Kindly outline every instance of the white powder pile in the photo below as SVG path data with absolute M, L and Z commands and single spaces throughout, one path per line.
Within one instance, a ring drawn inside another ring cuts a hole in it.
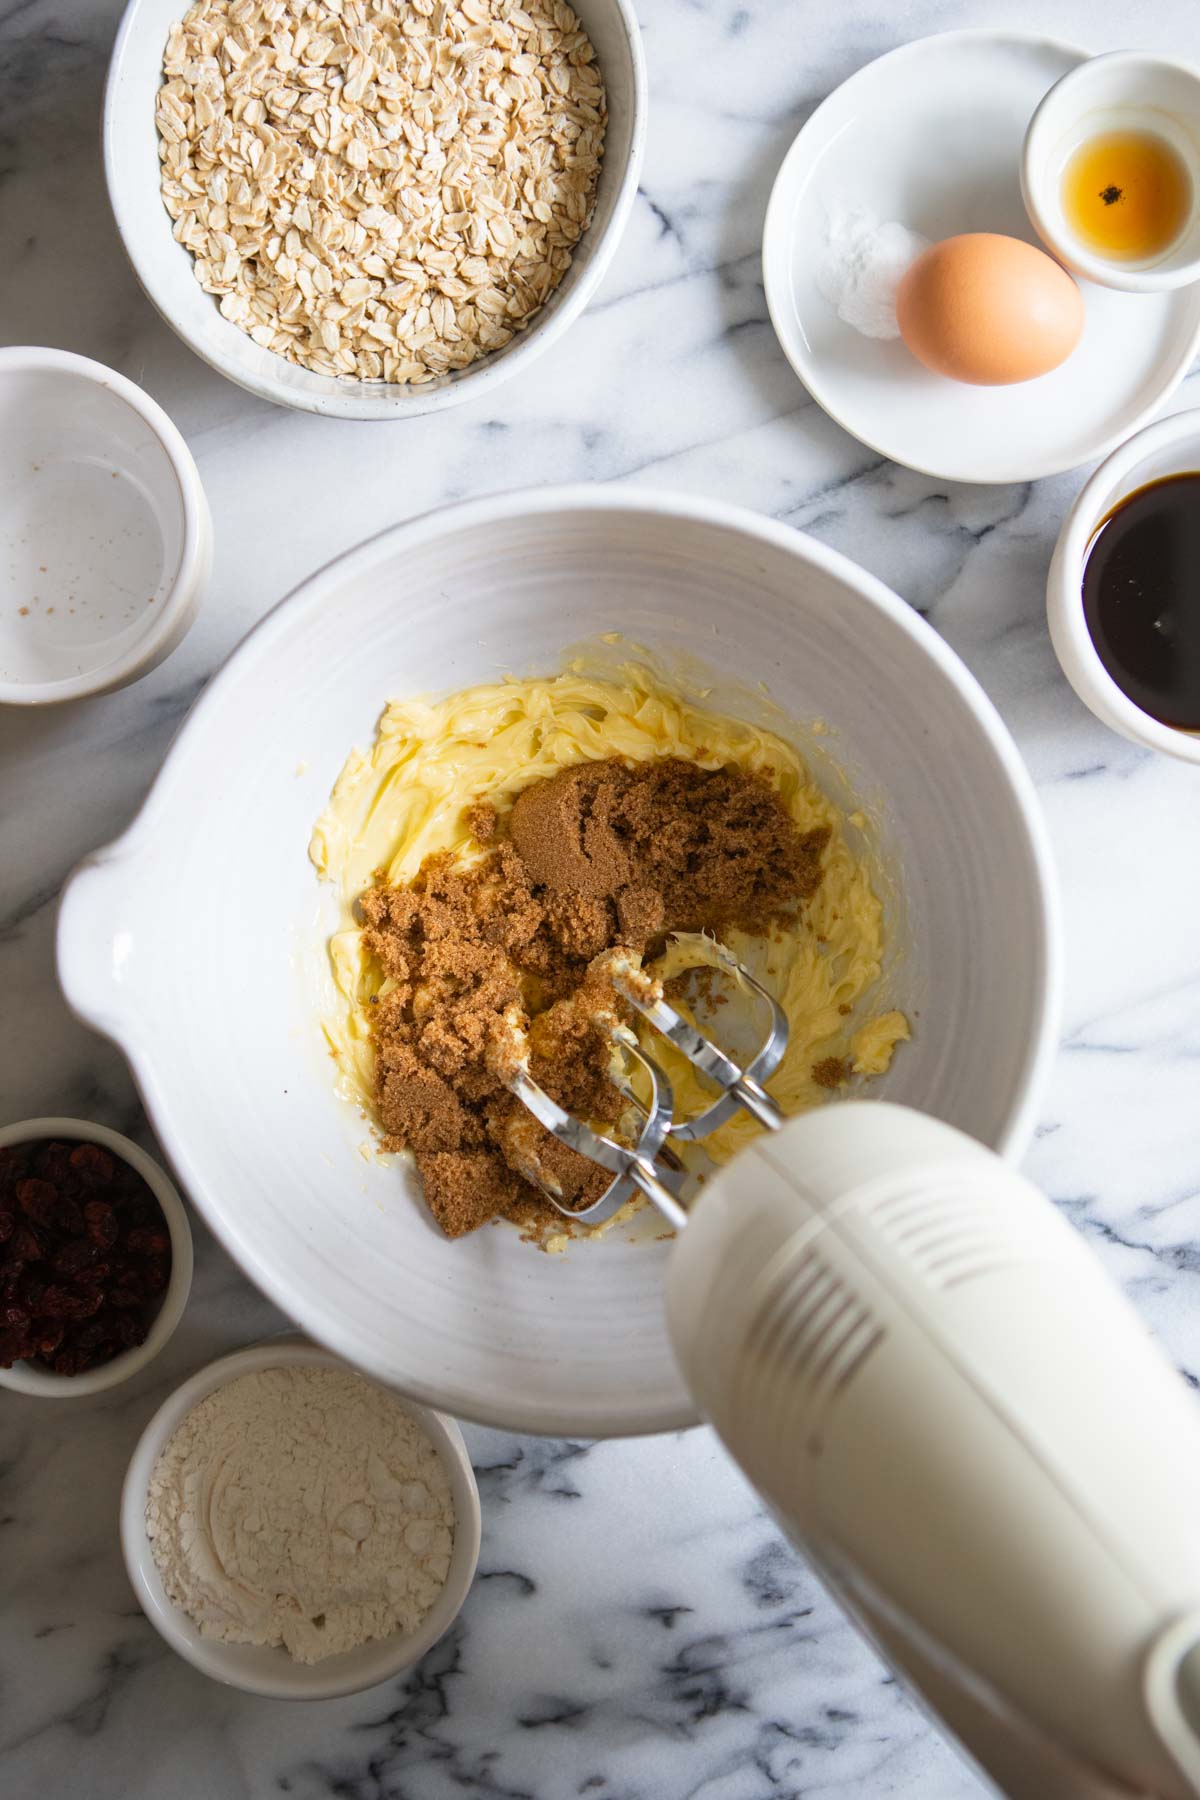
M 929 240 L 898 222 L 881 222 L 864 211 L 836 210 L 829 215 L 824 253 L 816 274 L 818 289 L 843 321 L 866 337 L 886 339 L 899 337 L 895 306 L 896 291 L 905 272 L 929 244 Z
M 413 1631 L 431 1608 L 447 1577 L 455 1516 L 447 1473 L 429 1437 L 390 1394 L 351 1371 L 286 1365 L 246 1374 L 213 1392 L 184 1418 L 160 1455 L 150 1482 L 146 1515 L 148 1534 L 166 1592 L 206 1635 L 236 1643 L 284 1646 L 299 1662 L 312 1663 L 377 1638 Z

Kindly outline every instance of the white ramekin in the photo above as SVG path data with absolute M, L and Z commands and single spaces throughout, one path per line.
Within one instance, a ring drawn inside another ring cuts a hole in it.
M 175 1331 L 189 1295 L 193 1268 L 193 1243 L 185 1207 L 172 1181 L 155 1161 L 127 1137 L 111 1129 L 89 1121 L 62 1117 L 26 1119 L 0 1129 L 0 1147 L 38 1140 L 67 1139 L 97 1143 L 131 1166 L 147 1182 L 163 1212 L 171 1239 L 172 1262 L 169 1281 L 145 1341 L 99 1366 L 75 1376 L 58 1375 L 26 1361 L 0 1371 L 0 1386 L 41 1398 L 74 1399 L 112 1388 L 139 1372 L 159 1354 Z
M 235 1378 L 263 1369 L 291 1366 L 343 1369 L 347 1366 L 330 1353 L 296 1336 L 286 1335 L 225 1356 L 199 1371 L 174 1391 L 150 1420 L 131 1457 L 122 1493 L 120 1527 L 127 1572 L 140 1606 L 171 1648 L 207 1676 L 248 1692 L 279 1699 L 312 1700 L 338 1697 L 369 1689 L 413 1665 L 443 1637 L 459 1614 L 474 1579 L 480 1549 L 481 1511 L 477 1484 L 462 1433 L 452 1418 L 397 1397 L 398 1401 L 430 1437 L 447 1473 L 455 1510 L 454 1540 L 447 1579 L 434 1605 L 416 1632 L 377 1640 L 310 1666 L 296 1661 L 283 1648 L 233 1644 L 205 1635 L 166 1595 L 146 1531 L 145 1510 L 150 1480 L 160 1453 L 181 1421 L 200 1401 Z
M 341 379 L 312 372 L 254 343 L 247 334 L 222 317 L 216 300 L 196 283 L 190 253 L 176 241 L 161 196 L 155 106 L 168 30 L 187 8 L 180 0 L 130 0 L 116 37 L 103 104 L 103 158 L 109 197 L 121 241 L 144 291 L 166 322 L 210 366 L 264 401 L 326 416 L 384 421 L 417 416 L 485 397 L 528 366 L 566 332 L 587 305 L 612 260 L 636 196 L 646 134 L 646 73 L 639 29 L 632 0 L 574 0 L 575 10 L 595 49 L 608 94 L 608 122 L 594 218 L 578 244 L 563 281 L 533 322 L 502 350 L 442 380 L 419 387 Z
M 1175 473 L 1200 472 L 1200 410 L 1187 410 L 1150 425 L 1127 440 L 1104 461 L 1086 483 L 1064 521 L 1050 565 L 1047 584 L 1047 611 L 1051 638 L 1058 660 L 1077 695 L 1103 723 L 1133 742 L 1195 764 L 1200 764 L 1200 733 L 1183 732 L 1152 717 L 1135 704 L 1108 673 L 1094 645 L 1084 615 L 1081 579 L 1094 531 L 1120 500 L 1153 480 Z
M 1076 274 L 1110 288 L 1139 293 L 1182 287 L 1200 279 L 1200 72 L 1183 62 L 1138 51 L 1116 51 L 1088 59 L 1050 88 L 1033 114 L 1025 136 L 1021 164 L 1022 195 L 1029 218 L 1048 249 Z M 1155 257 L 1133 262 L 1104 257 L 1082 241 L 1064 216 L 1061 197 L 1063 172 L 1071 155 L 1085 142 L 1108 130 L 1143 129 L 1164 138 L 1181 156 L 1192 178 L 1191 218 L 1172 245 Z
M 0 703 L 36 705 L 72 700 L 118 688 L 153 669 L 180 643 L 194 619 L 212 564 L 212 524 L 196 465 L 181 434 L 161 407 L 125 376 L 91 359 L 54 348 L 18 346 L 0 349 L 0 538 L 10 551 L 0 570 Z

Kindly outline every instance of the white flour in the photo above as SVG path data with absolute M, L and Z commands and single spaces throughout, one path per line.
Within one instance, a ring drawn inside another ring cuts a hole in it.
M 312 1663 L 377 1638 L 416 1629 L 447 1579 L 455 1515 L 446 1471 L 430 1439 L 392 1395 L 350 1371 L 285 1365 L 241 1376 L 202 1400 L 181 1422 L 159 1457 L 151 1478 L 146 1513 L 148 1535 L 167 1594 L 207 1635 L 237 1643 L 284 1645 L 299 1662 Z

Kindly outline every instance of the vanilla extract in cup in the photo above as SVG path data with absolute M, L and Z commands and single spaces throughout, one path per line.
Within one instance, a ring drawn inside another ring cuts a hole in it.
M 1062 198 L 1065 215 L 1081 239 L 1096 253 L 1119 260 L 1141 262 L 1161 255 L 1177 241 L 1187 223 L 1192 205 L 1192 180 L 1183 158 L 1171 144 L 1154 132 L 1128 130 L 1106 132 L 1081 145 L 1067 162 L 1063 176 Z
M 1083 573 L 1083 613 L 1091 638 L 1107 672 L 1132 702 L 1157 721 L 1183 731 L 1200 731 L 1200 472 L 1185 472 L 1155 480 L 1123 498 L 1100 523 L 1091 541 Z

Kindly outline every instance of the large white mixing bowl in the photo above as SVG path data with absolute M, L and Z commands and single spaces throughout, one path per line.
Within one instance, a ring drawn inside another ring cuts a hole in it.
M 831 727 L 808 740 L 829 783 L 839 778 L 818 756 L 827 744 L 878 821 L 884 864 L 895 872 L 889 999 L 909 1011 L 915 1034 L 874 1093 L 930 1111 L 1004 1152 L 1023 1146 L 1052 1042 L 1056 980 L 1051 873 L 1035 799 L 1019 756 L 991 704 L 951 651 L 902 601 L 843 557 L 780 525 L 707 501 L 610 488 L 550 490 L 477 502 L 391 529 L 317 573 L 255 629 L 194 707 L 139 817 L 121 840 L 85 861 L 64 894 L 59 932 L 59 975 L 71 1006 L 126 1052 L 159 1138 L 193 1200 L 245 1271 L 314 1338 L 422 1403 L 506 1428 L 597 1436 L 683 1427 L 696 1417 L 669 1352 L 661 1302 L 666 1243 L 617 1235 L 548 1258 L 501 1224 L 454 1243 L 439 1235 L 404 1172 L 363 1158 L 366 1124 L 338 1095 L 318 1031 L 324 936 L 334 909 L 306 857 L 311 827 L 352 744 L 367 745 L 387 697 L 463 686 L 505 672 L 554 672 L 568 645 L 613 631 L 666 657 L 699 657 L 722 674 L 712 701 L 745 712 L 757 703 L 739 685 L 764 681 L 789 714 Z

